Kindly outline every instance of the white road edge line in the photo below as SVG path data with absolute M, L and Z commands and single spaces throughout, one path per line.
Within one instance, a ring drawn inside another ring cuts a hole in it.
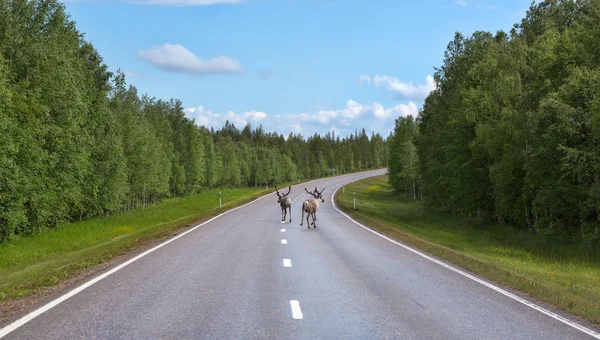
M 233 208 L 218 215 L 196 226 L 191 229 L 176 236 L 150 249 L 127 261 L 107 272 L 87 282 L 65 294 L 43 306 L 33 311 L 10 324 L 1 329 L 0 330 L 0 339 L 22 326 L 36 317 L 49 310 L 71 297 L 75 295 L 103 279 L 132 263 L 162 247 L 212 221 L 224 215 L 252 204 L 271 195 L 273 193 L 268 193 L 248 203 L 238 207 Z M 310 183 L 321 179 L 316 179 L 301 184 L 306 185 Z M 341 175 L 345 177 L 349 175 Z
M 303 315 L 298 301 L 296 300 L 290 300 L 291 309 L 292 311 L 292 315 L 293 319 L 303 319 Z
M 267 197 L 272 194 L 267 194 L 241 206 L 233 208 L 218 215 L 162 243 L 150 249 L 127 261 L 107 272 L 87 282 L 36 310 L 28 314 L 5 327 L 0 330 L 0 339 L 38 316 L 56 306 L 64 301 L 96 283 L 121 269 L 147 255 L 178 239 L 204 225 L 211 222 L 220 217 L 229 213 L 247 206 Z
M 292 263 L 290 259 L 283 259 L 283 263 L 284 267 L 292 267 Z
M 287 240 L 286 239 L 282 239 L 281 242 L 283 244 L 287 244 Z
M 387 240 L 397 245 L 422 257 L 481 284 L 498 292 L 531 308 L 549 316 L 597 339 L 600 339 L 600 333 L 572 321 L 560 315 L 550 311 L 529 301 L 476 277 L 468 273 L 425 254 L 417 250 L 392 239 L 361 224 L 337 208 L 334 201 L 335 195 L 341 186 L 334 191 L 331 200 L 334 209 L 354 223 L 370 232 Z

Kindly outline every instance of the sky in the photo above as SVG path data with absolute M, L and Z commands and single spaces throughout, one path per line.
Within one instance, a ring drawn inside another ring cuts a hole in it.
M 531 2 L 523 0 L 423 0 L 416 1 L 384 0 L 66 0 L 65 4 L 78 29 L 98 50 L 111 71 L 122 70 L 128 83 L 135 86 L 139 93 L 162 99 L 178 98 L 182 101 L 188 117 L 197 124 L 220 129 L 227 119 L 241 130 L 248 122 L 255 128 L 262 124 L 264 130 L 286 135 L 301 133 L 304 137 L 331 132 L 343 136 L 364 128 L 369 135 L 373 132 L 386 136 L 393 130 L 395 118 L 411 114 L 415 117 L 427 95 L 435 86 L 433 79 L 434 67 L 441 66 L 445 49 L 457 30 L 467 36 L 478 30 L 494 32 L 501 30 L 509 31 L 524 15 Z

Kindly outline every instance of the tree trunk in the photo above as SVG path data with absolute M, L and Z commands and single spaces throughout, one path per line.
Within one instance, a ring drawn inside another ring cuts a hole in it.
M 580 227 L 580 231 L 582 240 L 585 239 L 585 223 L 584 212 L 582 207 L 580 207 Z
M 529 211 L 529 201 L 526 197 L 525 202 L 525 217 L 526 223 L 529 229 L 532 230 L 533 230 L 532 226 L 531 219 Z
M 413 200 L 414 200 L 418 199 L 416 197 L 416 189 L 415 180 L 413 179 L 412 183 L 413 189 L 412 187 L 413 193 Z

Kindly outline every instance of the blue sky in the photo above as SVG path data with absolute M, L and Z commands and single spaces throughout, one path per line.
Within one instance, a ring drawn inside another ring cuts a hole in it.
M 254 128 L 260 124 L 268 131 L 300 133 L 304 136 L 335 130 L 336 134 L 346 135 L 358 128 L 389 135 L 397 116 L 417 113 L 432 85 L 433 66 L 441 66 L 444 51 L 457 30 L 468 36 L 476 30 L 508 30 L 523 17 L 531 1 L 517 0 L 440 0 L 436 1 L 336 0 L 70 0 L 65 3 L 77 27 L 98 50 L 111 70 L 122 69 L 127 75 L 127 82 L 136 86 L 140 93 L 163 99 L 180 98 L 186 108 L 186 115 L 198 124 L 218 128 L 228 119 L 241 129 L 249 121 Z

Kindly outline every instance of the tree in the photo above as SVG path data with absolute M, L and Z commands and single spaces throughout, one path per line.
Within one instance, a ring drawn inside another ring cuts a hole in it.
M 599 189 L 597 115 L 600 92 L 598 48 L 595 42 L 600 35 L 597 20 L 600 16 L 600 1 L 565 1 L 547 0 L 531 6 L 525 18 L 508 34 L 501 31 L 494 36 L 486 32 L 476 32 L 469 38 L 457 33 L 448 46 L 442 66 L 435 72 L 436 89 L 427 98 L 418 118 L 419 133 L 416 142 L 419 168 L 430 204 L 458 213 L 483 218 L 493 218 L 502 223 L 509 223 L 554 237 L 581 238 L 598 237 L 599 221 L 598 201 Z M 397 134 L 390 141 L 390 172 L 395 171 L 391 181 L 402 181 L 399 157 L 392 148 L 409 155 L 410 145 L 400 147 Z
M 418 133 L 417 126 L 413 118 L 410 114 L 409 116 L 396 119 L 393 135 L 390 139 L 389 156 L 388 155 L 389 163 L 388 167 L 389 175 L 389 181 L 391 185 L 395 190 L 409 194 L 414 199 L 420 198 L 421 184 L 418 167 L 418 157 L 415 142 Z
M 76 28 L 62 4 L 55 0 L 0 0 L 0 147 L 0 243 L 17 235 L 32 233 L 59 226 L 71 221 L 140 208 L 167 198 L 197 193 L 207 188 L 223 186 L 264 185 L 267 181 L 278 183 L 328 175 L 330 167 L 352 172 L 379 163 L 386 142 L 374 135 L 369 141 L 365 130 L 343 139 L 333 133 L 322 136 L 316 134 L 306 139 L 301 135 L 290 134 L 287 139 L 282 135 L 246 124 L 241 131 L 229 121 L 219 130 L 202 127 L 186 117 L 182 102 L 176 99 L 162 100 L 139 94 L 136 88 L 126 83 L 125 75 L 119 70 L 114 74 L 109 72 L 100 55 Z

